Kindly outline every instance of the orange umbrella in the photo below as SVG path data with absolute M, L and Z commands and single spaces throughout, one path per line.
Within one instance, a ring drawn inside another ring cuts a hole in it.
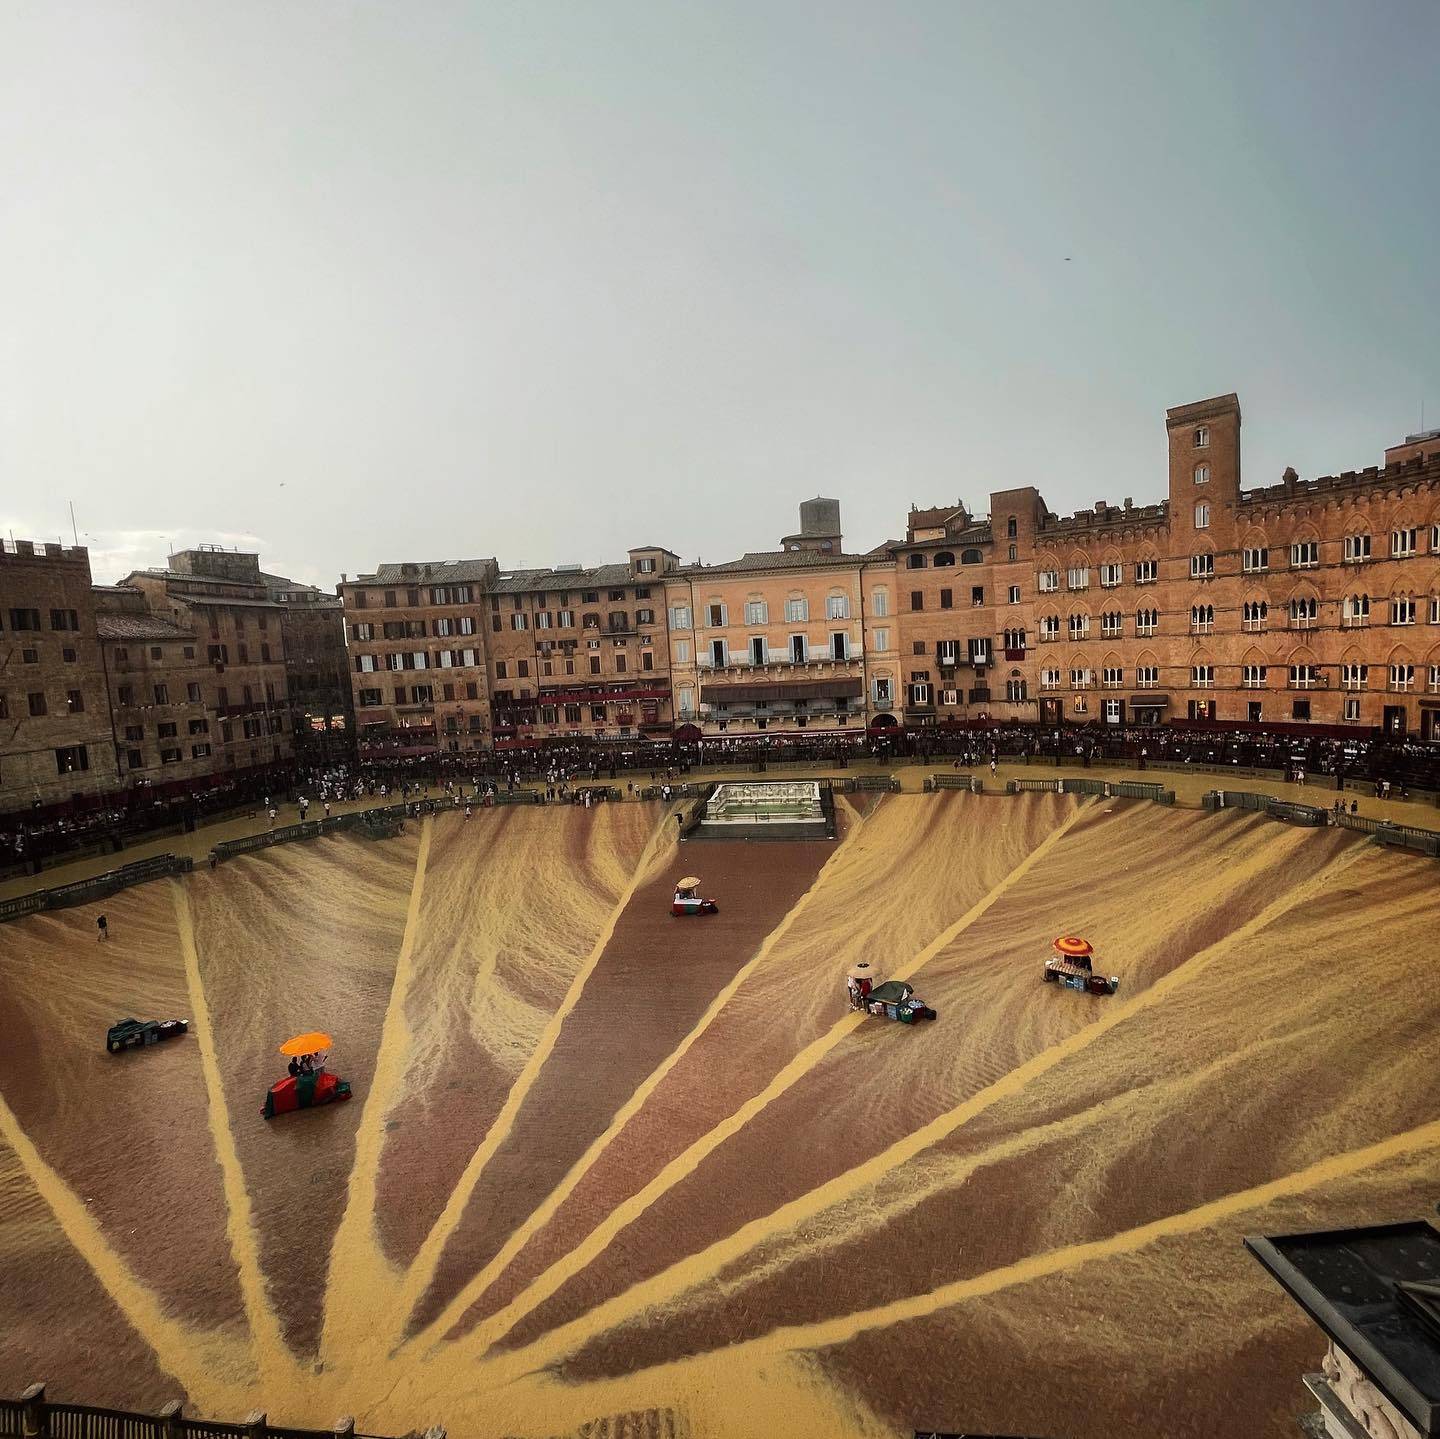
M 297 1056 L 327 1051 L 332 1045 L 332 1039 L 328 1034 L 321 1032 L 310 1032 L 288 1040 L 279 1047 L 279 1053 L 290 1056 Z
M 1093 946 L 1086 940 L 1073 936 L 1063 936 L 1056 939 L 1053 943 L 1054 950 L 1063 956 L 1072 958 L 1089 956 L 1093 954 Z

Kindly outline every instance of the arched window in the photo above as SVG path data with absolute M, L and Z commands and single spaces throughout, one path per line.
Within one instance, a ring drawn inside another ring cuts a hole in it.
M 1213 632 L 1214 614 L 1214 607 L 1210 604 L 1197 604 L 1192 606 L 1191 615 L 1191 632 L 1198 634 L 1208 634 Z
M 1268 665 L 1265 657 L 1259 650 L 1251 649 L 1246 653 L 1241 668 L 1241 679 L 1242 689 L 1266 689 L 1268 681 Z
M 964 549 L 961 554 L 961 563 L 964 565 L 973 565 L 983 563 L 983 555 L 981 549 Z
M 1242 621 L 1243 627 L 1246 631 L 1255 632 L 1263 631 L 1266 627 L 1268 619 L 1268 602 L 1263 599 L 1245 601 L 1242 607 Z
M 944 567 L 951 567 L 955 565 L 955 556 L 953 552 L 947 551 L 940 551 L 935 554 L 932 564 L 935 568 Z
M 925 558 L 923 554 L 919 553 L 911 553 L 907 558 L 907 568 L 913 570 L 920 569 L 925 567 Z
M 1357 593 L 1345 597 L 1342 603 L 1342 624 L 1348 627 L 1358 627 L 1368 625 L 1370 617 L 1370 600 L 1368 595 Z
M 1210 521 L 1210 507 L 1208 503 L 1200 502 L 1194 506 L 1194 527 L 1198 530 L 1208 529 Z
M 1193 478 L 1194 484 L 1199 485 L 1208 484 L 1210 479 L 1210 467 L 1206 464 L 1200 464 L 1195 466 L 1193 474 Z

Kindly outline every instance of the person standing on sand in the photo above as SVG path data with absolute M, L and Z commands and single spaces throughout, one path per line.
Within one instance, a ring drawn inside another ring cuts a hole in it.
M 102 914 L 97 917 L 96 923 L 98 934 L 98 942 L 108 942 L 109 937 L 107 917 Z

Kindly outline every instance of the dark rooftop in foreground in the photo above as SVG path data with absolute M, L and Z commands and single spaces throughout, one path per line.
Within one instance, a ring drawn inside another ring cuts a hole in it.
M 1247 1236 L 1245 1246 L 1389 1401 L 1426 1436 L 1440 1435 L 1440 1232 L 1424 1220 L 1272 1237 Z

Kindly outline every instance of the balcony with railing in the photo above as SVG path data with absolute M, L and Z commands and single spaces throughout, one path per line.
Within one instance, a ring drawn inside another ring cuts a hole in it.
M 859 674 L 863 659 L 863 652 L 856 648 L 843 658 L 837 658 L 829 653 L 811 654 L 802 660 L 786 655 L 772 655 L 762 661 L 745 656 L 732 655 L 722 664 L 716 664 L 712 657 L 701 655 L 696 662 L 696 666 L 703 676 L 719 678 L 723 676 L 745 677 L 766 674 L 778 675 L 794 672 L 809 674 Z

